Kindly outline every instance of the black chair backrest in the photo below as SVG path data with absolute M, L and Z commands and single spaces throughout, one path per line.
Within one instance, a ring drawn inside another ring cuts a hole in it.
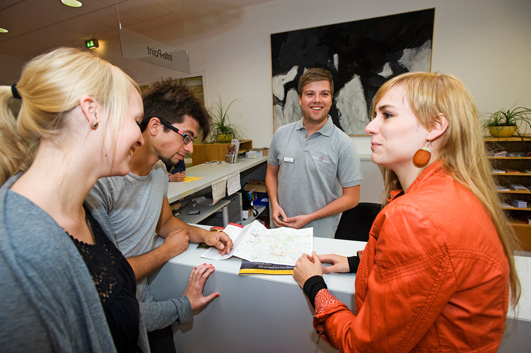
M 375 203 L 362 203 L 351 209 L 343 212 L 336 231 L 335 236 L 336 239 L 341 239 L 361 241 L 368 241 L 369 237 L 369 232 L 374 220 L 381 209 L 381 204 Z

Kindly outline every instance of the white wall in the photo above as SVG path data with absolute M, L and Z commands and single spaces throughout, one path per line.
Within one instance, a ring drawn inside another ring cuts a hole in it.
M 512 106 L 517 100 L 519 105 L 531 106 L 531 0 L 416 0 L 404 1 L 382 0 L 332 0 L 325 2 L 314 0 L 280 0 L 274 2 L 187 23 L 188 33 L 185 44 L 189 48 L 192 71 L 206 74 L 206 97 L 207 103 L 216 99 L 218 92 L 225 101 L 237 98 L 243 101 L 234 105 L 232 120 L 244 126 L 256 146 L 268 146 L 273 134 L 272 112 L 270 34 L 280 32 L 436 7 L 432 63 L 432 70 L 456 75 L 462 79 L 475 96 L 480 110 L 486 112 Z M 370 153 L 368 137 L 354 137 L 360 153 Z M 183 45 L 183 38 L 169 43 L 177 46 Z
M 220 95 L 225 102 L 236 98 L 242 100 L 233 105 L 231 119 L 244 127 L 256 147 L 268 146 L 273 135 L 270 35 L 275 33 L 375 17 L 436 7 L 432 60 L 432 70 L 456 75 L 467 85 L 476 99 L 480 111 L 487 112 L 516 104 L 531 107 L 531 1 L 527 0 L 351 0 L 330 0 L 326 2 L 315 0 L 279 0 L 273 2 L 188 22 L 186 38 L 172 39 L 168 28 L 163 29 L 169 45 L 189 49 L 192 72 L 205 74 L 205 98 L 208 105 Z M 362 187 L 361 201 L 379 201 L 381 192 L 378 188 L 381 177 L 377 168 L 368 161 L 364 163 L 365 182 Z M 370 154 L 370 139 L 366 137 L 353 137 L 360 154 Z M 156 31 L 148 35 L 158 39 L 162 32 Z M 182 26 L 177 26 L 176 31 L 183 33 Z M 146 72 L 141 72 L 143 80 Z
M 531 0 L 327 0 L 278 0 L 272 2 L 187 22 L 186 26 L 165 24 L 162 28 L 143 33 L 153 38 L 172 46 L 189 50 L 192 72 L 205 76 L 205 98 L 208 106 L 217 99 L 218 93 L 226 103 L 233 99 L 240 99 L 232 108 L 231 120 L 245 128 L 255 147 L 268 146 L 273 135 L 270 35 L 275 33 L 412 11 L 436 7 L 432 62 L 432 70 L 459 76 L 474 94 L 481 112 L 494 111 L 503 107 L 509 108 L 515 104 L 531 107 Z M 162 76 L 181 77 L 181 73 L 121 57 L 118 40 L 101 39 L 105 46 L 96 51 L 103 57 L 120 66 L 142 85 Z M 360 154 L 370 154 L 369 137 L 353 137 Z
M 208 105 L 217 99 L 218 93 L 225 102 L 235 99 L 240 99 L 232 108 L 231 120 L 243 126 L 256 147 L 268 146 L 273 134 L 272 111 L 270 34 L 274 33 L 388 15 L 436 7 L 432 62 L 432 71 L 454 74 L 462 79 L 476 98 L 480 111 L 487 112 L 515 105 L 531 106 L 531 0 L 521 0 L 330 0 L 326 2 L 315 0 L 278 0 L 272 2 L 187 22 L 185 29 L 182 24 L 170 25 L 144 33 L 149 36 L 172 46 L 189 50 L 192 73 L 205 75 L 205 98 Z M 120 57 L 118 41 L 110 41 L 100 53 L 105 58 L 122 67 L 140 83 L 146 83 L 161 76 L 180 77 L 184 74 Z M 370 154 L 368 137 L 353 137 L 361 154 Z
M 185 27 L 181 24 L 165 25 L 159 29 L 143 32 L 148 36 L 172 46 L 189 50 L 192 72 L 205 76 L 205 97 L 208 106 L 220 95 L 225 102 L 234 99 L 242 100 L 233 105 L 231 119 L 243 126 L 256 147 L 268 146 L 273 134 L 272 111 L 270 34 L 275 33 L 412 11 L 436 7 L 432 62 L 432 71 L 455 74 L 463 80 L 476 98 L 480 111 L 487 112 L 514 105 L 531 106 L 531 0 L 330 0 L 325 2 L 317 0 L 278 0 L 263 4 L 187 22 Z M 100 38 L 103 48 L 96 50 L 98 54 L 121 67 L 142 85 L 162 76 L 182 77 L 181 73 L 121 57 L 118 40 Z M 353 137 L 361 154 L 370 154 L 368 137 Z M 3 66 L 13 59 L 0 54 Z

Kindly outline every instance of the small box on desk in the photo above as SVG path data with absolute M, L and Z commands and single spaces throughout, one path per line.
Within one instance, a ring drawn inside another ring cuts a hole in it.
M 246 157 L 249 159 L 257 159 L 262 157 L 263 156 L 261 151 L 256 151 L 252 150 L 247 152 L 246 153 Z
M 249 192 L 253 194 L 252 195 L 254 205 L 259 205 L 260 203 L 257 204 L 257 200 L 261 200 L 265 198 L 267 199 L 268 198 L 266 185 L 265 186 L 265 181 L 261 180 L 256 180 L 252 178 L 251 178 L 246 185 L 245 184 L 244 190 Z M 268 204 L 268 199 L 267 202 Z
M 264 156 L 268 156 L 269 148 L 251 148 L 247 153 L 247 158 L 254 159 L 261 158 Z
M 258 197 L 253 200 L 253 205 L 256 206 L 268 206 L 269 204 L 269 200 L 266 193 L 266 197 Z
M 513 206 L 517 208 L 527 208 L 527 202 L 522 200 L 513 200 L 512 203 Z

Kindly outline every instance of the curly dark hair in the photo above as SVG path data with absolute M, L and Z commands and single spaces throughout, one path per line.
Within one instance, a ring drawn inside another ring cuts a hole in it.
M 203 132 L 203 140 L 207 137 L 210 132 L 211 124 L 211 116 L 205 107 L 187 86 L 177 79 L 167 78 L 155 82 L 149 86 L 147 90 L 142 94 L 144 109 L 144 117 L 141 124 L 142 133 L 145 130 L 151 118 L 156 117 L 162 118 L 172 124 L 183 122 L 185 115 L 189 115 L 198 122 Z M 164 131 L 169 129 L 164 125 Z

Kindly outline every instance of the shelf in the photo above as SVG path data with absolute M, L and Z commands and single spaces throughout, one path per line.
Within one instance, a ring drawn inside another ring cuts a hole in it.
M 255 207 L 258 212 L 257 216 L 251 216 L 244 220 L 243 219 L 242 225 L 244 225 L 244 226 L 251 223 L 255 220 L 265 211 L 266 207 L 267 206 L 257 206 Z
M 531 194 L 531 191 L 524 191 L 508 190 L 497 190 L 498 193 L 515 194 Z
M 531 157 L 486 157 L 490 160 L 530 160 L 531 158 Z
M 525 190 L 514 190 L 508 186 L 514 184 L 527 186 L 531 184 L 531 173 L 526 171 L 531 171 L 531 156 L 525 154 L 531 150 L 531 135 L 526 135 L 525 137 L 515 136 L 507 138 L 501 138 L 485 137 L 484 140 L 486 147 L 490 152 L 499 151 L 506 151 L 511 156 L 487 156 L 492 168 L 491 175 L 497 180 L 497 184 L 509 190 L 496 190 L 506 206 L 501 208 L 510 218 L 510 223 L 518 237 L 518 241 L 515 245 L 515 250 L 531 251 L 531 226 L 520 219 L 520 217 L 531 216 L 531 191 Z M 526 201 L 528 207 L 524 208 L 513 207 L 513 201 L 518 199 Z M 504 171 L 502 174 L 496 171 Z
M 194 151 L 192 155 L 192 162 L 194 166 L 201 164 L 208 161 L 225 161 L 225 157 L 228 147 L 232 144 L 229 142 L 227 143 L 220 143 L 194 144 Z M 252 140 L 246 139 L 241 139 L 240 144 L 239 151 L 248 150 L 253 149 Z
M 485 136 L 484 141 L 489 142 L 514 142 L 531 141 L 531 135 L 524 135 L 526 136 L 522 138 L 518 137 L 500 138 L 490 137 L 486 137 Z
M 531 227 L 531 225 L 526 223 L 523 221 L 516 219 L 510 219 L 509 223 L 513 226 L 524 227 Z
M 492 175 L 501 176 L 531 176 L 531 173 L 494 173 L 493 171 Z
M 225 207 L 229 205 L 230 200 L 223 199 L 218 201 L 215 205 L 204 203 L 197 203 L 195 206 L 189 205 L 186 206 L 174 211 L 174 216 L 178 216 L 179 219 L 184 222 L 190 224 L 197 224 L 213 214 L 221 210 Z M 192 211 L 199 211 L 199 213 L 192 215 L 187 212 Z

